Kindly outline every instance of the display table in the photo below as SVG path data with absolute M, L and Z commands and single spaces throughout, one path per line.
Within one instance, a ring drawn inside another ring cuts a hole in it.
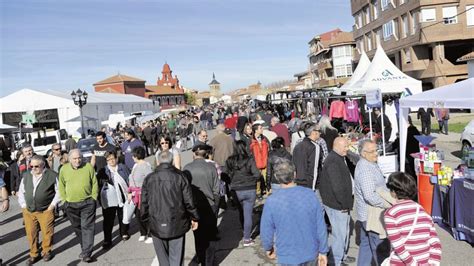
M 461 178 L 457 179 L 454 179 L 450 187 L 442 186 L 436 184 L 434 188 L 432 208 L 432 215 L 433 221 L 439 225 L 439 226 L 452 234 L 455 239 L 469 242 L 470 244 L 474 244 L 474 209 L 472 205 L 474 201 L 474 180 Z

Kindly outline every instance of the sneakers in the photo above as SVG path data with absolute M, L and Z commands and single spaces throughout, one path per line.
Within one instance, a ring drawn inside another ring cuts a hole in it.
M 153 239 L 151 237 L 147 237 L 145 241 L 146 244 L 152 244 L 153 243 Z
M 255 244 L 254 240 L 250 239 L 246 240 L 244 238 L 243 242 L 243 246 L 246 247 L 253 246 Z
M 147 236 L 140 236 L 138 239 L 139 242 L 141 242 L 145 241 L 146 237 Z

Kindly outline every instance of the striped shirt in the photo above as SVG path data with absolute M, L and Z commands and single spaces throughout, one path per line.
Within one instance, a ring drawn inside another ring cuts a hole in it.
M 368 205 L 377 207 L 384 208 L 384 201 L 375 191 L 380 187 L 386 188 L 385 179 L 381 170 L 377 163 L 369 161 L 362 157 L 361 157 L 356 166 L 354 177 L 354 193 L 355 199 L 356 219 L 360 221 L 367 221 L 368 211 Z
M 404 200 L 394 205 L 385 212 L 384 219 L 388 237 L 394 250 L 390 257 L 390 265 L 439 265 L 441 258 L 441 244 L 435 229 L 432 219 L 421 206 L 411 200 Z M 417 206 L 420 208 L 415 226 L 414 221 L 417 210 Z M 407 240 L 407 237 L 413 225 L 414 226 L 411 236 Z

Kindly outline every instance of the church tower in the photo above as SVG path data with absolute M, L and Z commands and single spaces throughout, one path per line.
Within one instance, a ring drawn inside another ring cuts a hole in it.
M 217 98 L 218 100 L 221 96 L 220 85 L 220 83 L 216 80 L 215 75 L 213 72 L 213 79 L 210 84 L 209 82 L 210 91 L 210 95 L 211 97 L 213 96 Z

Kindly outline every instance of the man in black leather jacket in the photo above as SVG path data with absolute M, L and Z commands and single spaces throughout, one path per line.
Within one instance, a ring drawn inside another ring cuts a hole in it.
M 158 157 L 159 165 L 154 172 L 147 176 L 142 187 L 142 193 L 141 212 L 142 218 L 145 222 L 149 222 L 150 230 L 153 237 L 153 243 L 160 265 L 182 265 L 184 257 L 184 241 L 186 232 L 191 228 L 196 231 L 198 224 L 199 216 L 193 200 L 192 190 L 190 183 L 183 173 L 172 165 L 173 156 L 170 152 L 164 151 Z

